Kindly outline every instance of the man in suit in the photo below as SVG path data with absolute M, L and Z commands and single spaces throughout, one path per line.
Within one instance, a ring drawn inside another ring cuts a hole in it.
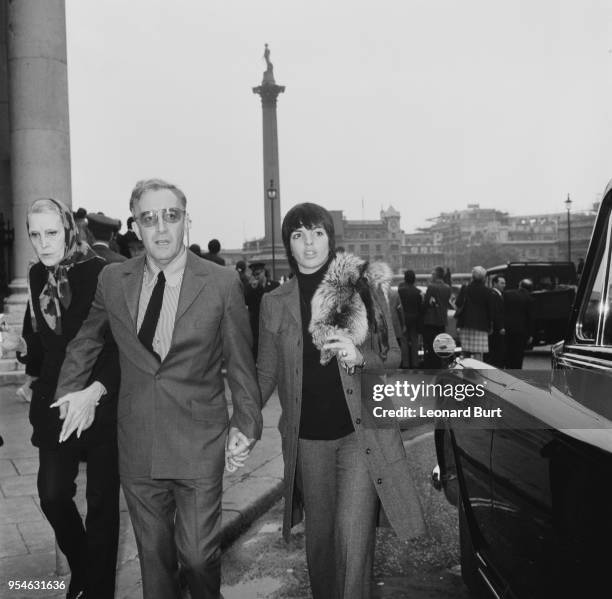
M 524 279 L 519 284 L 519 288 L 505 291 L 504 296 L 504 308 L 506 335 L 506 348 L 505 367 L 511 369 L 521 369 L 525 350 L 531 341 L 533 334 L 533 299 L 530 292 L 534 284 L 528 279 Z
M 104 338 L 104 331 L 109 325 L 120 351 L 121 381 L 118 409 L 119 470 L 137 541 L 143 581 L 143 594 L 148 599 L 180 598 L 179 564 L 192 597 L 218 599 L 220 591 L 220 554 L 218 536 L 221 520 L 222 479 L 227 445 L 229 467 L 241 465 L 254 441 L 260 437 L 262 425 L 259 393 L 251 349 L 252 340 L 241 285 L 235 272 L 199 258 L 185 249 L 186 198 L 180 189 L 163 181 L 154 179 L 138 182 L 131 195 L 130 209 L 135 219 L 134 228 L 147 253 L 123 263 L 109 265 L 102 271 L 92 308 L 77 337 L 69 344 L 56 395 L 75 404 L 90 401 L 89 388 L 83 389 Z M 228 419 L 222 364 L 226 367 L 233 406 L 232 419 Z M 62 435 L 69 435 L 79 421 L 77 408 L 74 418 L 66 418 Z
M 219 255 L 221 248 L 220 242 L 216 239 L 211 239 L 208 244 L 208 252 L 201 254 L 202 258 L 215 262 L 221 266 L 225 266 L 225 260 Z
M 505 344 L 504 305 L 503 293 L 506 285 L 505 277 L 496 274 L 492 279 L 491 297 L 492 329 L 489 335 L 489 352 L 485 357 L 485 361 L 499 368 L 503 368 L 504 364 Z
M 257 360 L 259 333 L 260 309 L 263 295 L 273 290 L 279 286 L 278 282 L 268 280 L 266 273 L 265 263 L 261 262 L 255 262 L 249 265 L 252 273 L 249 286 L 245 293 L 245 301 L 248 309 L 251 329 L 254 341 L 253 346 L 253 353 L 255 360 Z
M 108 217 L 101 212 L 96 213 L 87 213 L 87 227 L 94 240 L 91 245 L 94 252 L 108 263 L 124 262 L 126 257 L 112 250 L 110 245 L 121 226 L 121 221 Z
M 404 282 L 399 285 L 398 292 L 401 303 L 404 323 L 404 332 L 401 346 L 402 350 L 402 367 L 409 368 L 417 368 L 418 364 L 418 336 L 422 328 L 422 304 L 423 300 L 421 292 L 415 285 L 415 272 L 412 270 L 406 270 L 404 274 Z
M 448 321 L 448 310 L 450 307 L 451 287 L 443 281 L 444 273 L 444 268 L 438 266 L 433 271 L 431 281 L 427 287 L 423 303 L 423 342 L 425 355 L 424 358 L 424 367 L 428 369 L 441 368 L 442 364 L 441 360 L 435 353 L 433 349 L 433 341 L 438 334 L 445 332 Z

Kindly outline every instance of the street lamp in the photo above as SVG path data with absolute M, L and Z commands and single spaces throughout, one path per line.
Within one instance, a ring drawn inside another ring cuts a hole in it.
M 275 242 L 274 219 L 274 201 L 277 195 L 277 191 L 274 185 L 274 180 L 270 178 L 270 183 L 268 188 L 266 192 L 267 196 L 270 201 L 271 227 L 272 256 L 272 278 L 275 282 L 276 279 L 275 272 Z
M 567 198 L 564 203 L 566 207 L 567 213 L 567 235 L 568 257 L 568 262 L 571 262 L 571 231 L 570 212 L 572 201 L 568 192 Z

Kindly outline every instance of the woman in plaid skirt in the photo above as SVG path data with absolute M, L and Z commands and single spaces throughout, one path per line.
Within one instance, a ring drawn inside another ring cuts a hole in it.
M 477 359 L 482 360 L 484 354 L 489 351 L 488 342 L 488 336 L 492 326 L 493 308 L 491 290 L 485 286 L 486 270 L 481 266 L 477 266 L 472 269 L 472 280 L 469 284 L 462 287 L 456 301 L 457 311 L 457 330 L 459 334 L 463 352 Z

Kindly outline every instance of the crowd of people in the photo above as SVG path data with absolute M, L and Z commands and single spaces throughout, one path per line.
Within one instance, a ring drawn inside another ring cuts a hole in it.
M 500 368 L 521 369 L 525 352 L 533 340 L 534 328 L 533 299 L 531 295 L 533 284 L 529 279 L 522 280 L 517 289 L 505 290 L 506 282 L 504 276 L 496 275 L 491 278 L 491 288 L 485 285 L 486 271 L 482 266 L 475 266 L 472 270 L 470 283 L 460 287 L 456 295 L 452 285 L 450 271 L 441 267 L 435 267 L 424 293 L 416 285 L 415 271 L 405 270 L 404 281 L 398 286 L 397 293 L 390 296 L 391 310 L 394 317 L 396 335 L 402 350 L 401 368 L 440 368 L 442 364 L 433 347 L 435 337 L 449 328 L 449 312 L 456 322 L 456 331 L 463 355 L 472 357 Z M 423 360 L 419 355 L 422 348 Z

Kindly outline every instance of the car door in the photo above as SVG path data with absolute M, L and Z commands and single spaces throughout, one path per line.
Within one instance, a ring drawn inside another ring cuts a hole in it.
M 588 594 L 602 589 L 607 575 L 608 544 L 612 533 L 612 510 L 608 507 L 612 484 L 612 378 L 610 374 L 612 362 L 612 296 L 610 283 L 611 245 L 609 209 L 611 200 L 608 196 L 598 220 L 587 267 L 579 291 L 565 342 L 555 348 L 549 384 L 531 380 L 535 373 L 513 372 L 516 384 L 509 384 L 500 399 L 505 416 L 493 434 L 491 458 L 492 480 L 492 525 L 498 540 L 493 558 L 512 593 L 519 597 L 538 597 L 596 596 Z

